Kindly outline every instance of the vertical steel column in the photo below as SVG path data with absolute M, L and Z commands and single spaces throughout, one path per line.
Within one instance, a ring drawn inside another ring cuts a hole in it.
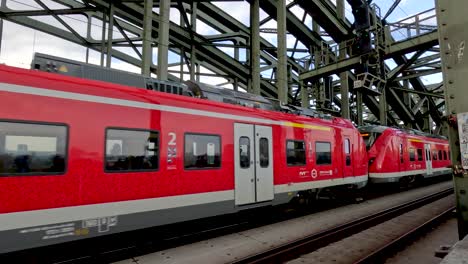
M 238 40 L 234 41 L 235 46 L 234 51 L 234 57 L 236 61 L 238 61 L 240 60 L 240 56 L 239 45 L 242 44 L 237 41 Z M 232 81 L 233 81 L 233 87 L 234 91 L 238 91 L 238 78 L 236 77 L 234 77 Z
M 442 61 L 445 92 L 445 97 L 446 111 L 449 116 L 449 130 L 450 150 L 452 159 L 454 184 L 457 203 L 457 212 L 459 238 L 461 239 L 468 234 L 468 145 L 468 132 L 466 128 L 468 123 L 467 117 L 468 107 L 468 94 L 466 91 L 466 76 L 468 76 L 468 51 L 466 46 L 468 39 L 468 32 L 466 29 L 468 25 L 468 17 L 465 12 L 468 8 L 468 1 L 437 0 L 436 4 L 440 49 L 440 54 Z
M 194 44 L 195 43 L 191 43 L 191 49 L 190 62 L 191 60 L 190 67 L 190 79 L 191 81 L 195 81 L 195 74 L 197 61 L 196 56 L 196 48 Z M 198 3 L 194 2 L 191 5 L 191 12 L 192 10 L 191 19 L 191 30 L 196 33 L 197 21 L 197 4 Z
M 301 94 L 301 106 L 305 108 L 309 108 L 310 105 L 309 92 L 307 88 L 307 83 L 301 80 L 299 80 L 299 87 Z M 307 62 L 305 62 L 304 69 L 309 69 L 309 63 Z
M 276 76 L 277 80 L 278 96 L 279 101 L 286 104 L 288 103 L 288 98 L 289 90 L 287 72 L 287 55 L 286 32 L 286 0 L 278 0 L 277 3 L 277 47 L 278 49 L 277 54 L 278 58 L 277 67 L 277 72 Z
M 91 39 L 91 30 L 92 22 L 91 24 L 92 18 L 92 17 L 88 15 L 87 16 L 87 28 L 86 37 L 88 41 Z M 90 52 L 89 43 L 86 47 L 86 57 L 85 59 L 86 63 L 89 63 L 89 50 Z
M 1 53 L 2 42 L 3 36 L 3 19 L 0 19 L 0 55 Z M 6 5 L 6 0 L 1 0 L 0 7 L 3 9 Z
M 379 117 L 380 123 L 381 125 L 386 126 L 387 124 L 387 112 L 386 93 L 386 87 L 384 86 L 379 97 L 379 109 L 380 119 Z
M 312 82 L 312 94 L 314 95 L 315 99 L 315 103 L 316 109 L 319 109 L 323 107 L 323 100 L 324 90 L 323 85 L 320 84 L 320 79 L 314 79 Z M 320 67 L 322 63 L 321 52 L 320 48 L 319 47 L 315 47 L 310 50 L 313 50 L 314 58 L 314 68 L 316 69 Z M 312 20 L 312 30 L 318 34 L 320 34 L 320 28 L 318 23 L 314 20 Z
M 238 86 L 239 88 L 238 83 L 238 78 L 236 77 L 234 77 L 233 83 L 233 87 L 234 91 L 238 91 Z
M 109 4 L 109 22 L 107 42 L 107 50 L 106 65 L 109 69 L 111 67 L 112 51 L 113 39 L 114 19 L 114 12 L 115 8 L 113 3 L 111 1 Z
M 158 61 L 157 74 L 159 80 L 168 80 L 168 57 L 169 37 L 169 33 L 170 21 L 169 23 L 170 6 L 171 0 L 160 0 L 160 6 L 158 38 Z
M 152 42 L 153 44 L 152 35 L 152 20 L 153 10 L 152 12 L 153 4 L 153 0 L 145 0 L 144 6 L 143 29 L 143 40 L 142 63 L 142 67 L 141 65 L 142 74 L 149 77 L 151 73 L 152 57 Z
M 260 24 L 260 8 L 259 4 L 260 0 L 252 0 L 250 7 L 250 31 L 251 35 L 250 38 L 250 42 L 251 54 L 250 52 L 251 60 L 251 79 L 252 77 L 251 84 L 251 93 L 259 95 L 260 93 L 260 28 L 259 30 Z
M 345 71 L 340 74 L 340 78 L 341 88 L 340 86 L 341 94 L 341 115 L 343 118 L 350 119 L 350 113 L 349 90 L 349 78 L 348 73 L 349 72 Z M 337 14 L 339 19 L 345 19 L 345 7 L 344 0 L 337 0 L 336 2 L 337 10 Z M 342 42 L 339 46 L 339 59 L 342 60 L 346 58 L 346 43 Z
M 179 78 L 181 82 L 184 80 L 184 59 L 185 49 L 182 47 L 180 50 L 180 69 Z
M 101 37 L 102 35 L 101 46 L 101 53 L 100 66 L 104 67 L 104 61 L 105 47 L 106 39 L 105 41 L 106 27 L 106 14 L 104 11 L 102 14 L 102 32 Z
M 422 117 L 423 121 L 423 125 L 422 130 L 425 132 L 431 132 L 432 128 L 431 127 L 431 121 L 429 113 L 428 115 Z M 421 112 L 425 113 L 430 110 L 429 106 L 429 102 L 427 99 L 426 101 L 421 107 Z
M 357 92 L 356 95 L 356 106 L 357 122 L 359 126 L 362 126 L 364 124 L 363 121 L 363 100 L 362 96 L 363 96 L 361 92 Z

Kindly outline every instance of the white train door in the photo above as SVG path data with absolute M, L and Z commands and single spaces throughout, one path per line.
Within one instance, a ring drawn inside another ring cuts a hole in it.
M 255 157 L 256 179 L 256 201 L 259 202 L 265 201 L 272 200 L 274 195 L 273 192 L 274 189 L 273 184 L 273 160 L 272 137 L 272 128 L 267 126 L 263 126 L 255 125 Z
M 426 171 L 427 175 L 432 175 L 433 172 L 432 167 L 432 156 L 430 144 L 425 144 L 426 162 Z
M 272 131 L 271 127 L 236 123 L 234 127 L 234 140 L 235 184 L 235 205 L 242 205 L 271 200 L 273 199 L 273 161 L 272 138 Z

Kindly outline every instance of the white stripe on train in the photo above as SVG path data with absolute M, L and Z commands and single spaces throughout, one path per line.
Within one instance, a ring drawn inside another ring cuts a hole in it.
M 213 192 L 145 199 L 97 204 L 75 206 L 10 213 L 0 214 L 0 231 L 30 227 L 77 221 L 93 218 L 122 215 L 174 208 L 186 206 L 205 204 L 232 200 L 234 205 L 234 190 L 226 190 Z M 274 192 L 277 194 L 336 185 L 357 183 L 367 181 L 367 175 L 350 177 L 326 180 L 322 180 L 298 183 L 293 183 L 278 185 L 274 185 Z

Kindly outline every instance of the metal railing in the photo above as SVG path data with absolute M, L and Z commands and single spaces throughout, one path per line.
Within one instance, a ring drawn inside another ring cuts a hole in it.
M 403 19 L 399 21 L 392 23 L 388 23 L 389 31 L 391 35 L 395 41 L 401 41 L 412 38 L 438 30 L 437 29 L 437 23 L 436 12 L 434 8 L 433 8 Z

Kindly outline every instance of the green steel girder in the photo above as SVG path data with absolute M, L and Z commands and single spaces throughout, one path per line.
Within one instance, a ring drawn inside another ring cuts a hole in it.
M 329 33 L 336 43 L 339 43 L 350 38 L 351 28 L 351 24 L 347 21 L 339 18 L 336 11 L 336 7 L 328 0 L 316 0 L 312 1 L 308 0 L 296 0 L 297 4 L 313 17 L 325 31 Z

